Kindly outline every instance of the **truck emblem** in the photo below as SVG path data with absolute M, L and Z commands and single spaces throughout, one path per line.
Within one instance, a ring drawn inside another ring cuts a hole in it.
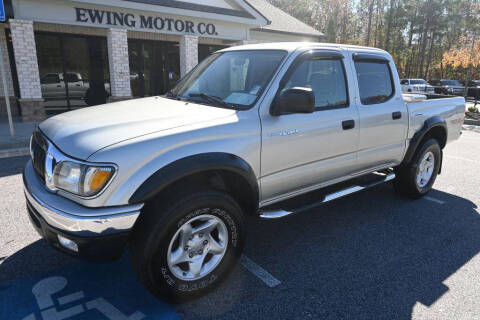
M 297 129 L 290 129 L 288 130 L 284 130 L 276 132 L 271 133 L 270 136 L 286 136 L 296 134 L 300 131 Z

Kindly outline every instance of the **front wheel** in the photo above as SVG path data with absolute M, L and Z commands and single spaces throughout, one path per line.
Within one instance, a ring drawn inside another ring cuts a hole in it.
M 242 211 L 236 202 L 228 195 L 214 191 L 207 191 L 193 194 L 175 199 L 170 206 L 163 206 L 160 202 L 148 204 L 133 232 L 132 238 L 130 242 L 130 253 L 132 265 L 140 280 L 152 294 L 160 298 L 166 298 L 174 302 L 184 301 L 205 294 L 221 282 L 227 275 L 241 254 L 243 247 L 244 226 Z
M 421 198 L 431 190 L 439 171 L 442 153 L 438 141 L 434 139 L 429 139 L 420 146 L 415 153 L 410 163 L 397 168 L 396 169 L 396 173 L 397 177 L 394 181 L 395 190 L 401 194 L 408 196 L 415 199 Z

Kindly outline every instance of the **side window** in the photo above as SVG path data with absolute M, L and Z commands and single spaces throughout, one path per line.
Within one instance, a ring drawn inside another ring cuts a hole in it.
M 366 105 L 382 103 L 387 101 L 394 95 L 393 82 L 391 72 L 388 62 L 378 61 L 355 61 L 355 66 L 359 87 L 360 97 L 362 104 Z
M 60 83 L 60 80 L 58 74 L 47 74 L 42 78 L 41 83 L 44 84 L 51 84 Z
M 76 82 L 80 81 L 78 75 L 74 73 L 66 73 L 65 76 L 66 81 L 69 82 Z
M 408 85 L 408 83 L 409 85 L 408 80 L 404 80 L 406 79 L 402 80 L 401 81 L 401 85 Z
M 345 72 L 342 60 L 336 59 L 315 58 L 310 60 L 307 60 L 298 65 L 288 79 L 282 91 L 294 87 L 308 87 L 312 89 L 315 97 L 315 106 L 317 110 L 336 108 L 348 107 L 348 99 L 347 86 Z

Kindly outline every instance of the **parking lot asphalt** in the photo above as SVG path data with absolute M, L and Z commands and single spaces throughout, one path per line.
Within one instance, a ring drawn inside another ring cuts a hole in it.
M 443 169 L 428 197 L 415 201 L 403 198 L 394 193 L 391 184 L 382 185 L 309 210 L 301 214 L 273 221 L 247 220 L 248 232 L 244 256 L 227 280 L 211 294 L 186 304 L 172 305 L 154 299 L 137 282 L 129 265 L 127 256 L 116 262 L 108 264 L 91 264 L 68 257 L 48 247 L 29 224 L 22 188 L 21 172 L 28 157 L 0 159 L 0 319 L 199 319 L 306 319 L 310 318 L 321 319 L 467 319 L 480 318 L 480 200 L 480 131 L 472 128 L 464 131 L 462 137 L 445 148 Z

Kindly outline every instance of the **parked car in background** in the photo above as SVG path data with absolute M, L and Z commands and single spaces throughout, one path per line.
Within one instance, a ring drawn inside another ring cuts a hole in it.
M 407 93 L 434 93 L 434 89 L 426 80 L 422 79 L 401 79 L 400 84 L 401 84 L 402 92 Z
M 471 80 L 468 82 L 467 89 L 467 96 L 469 97 L 473 97 L 478 100 L 479 98 L 480 100 L 480 80 Z
M 223 281 L 241 255 L 246 233 L 245 219 L 249 216 L 276 219 L 384 182 L 393 181 L 395 191 L 415 199 L 421 198 L 431 190 L 442 164 L 442 150 L 446 144 L 460 137 L 465 110 L 465 98 L 434 95 L 402 94 L 398 75 L 391 55 L 382 50 L 364 47 L 300 42 L 246 45 L 223 49 L 205 59 L 162 98 L 157 96 L 80 109 L 52 117 L 41 123 L 31 138 L 31 159 L 27 164 L 23 175 L 28 213 L 34 227 L 54 248 L 79 257 L 102 261 L 119 258 L 128 244 L 130 260 L 139 279 L 156 297 L 180 301 L 204 294 Z M 313 250 L 317 244 L 297 243 L 299 250 Z M 292 203 L 287 200 L 304 195 L 303 201 Z M 323 192 L 312 197 L 307 196 L 312 191 Z
M 110 94 L 110 86 L 109 82 L 91 87 L 89 80 L 83 78 L 81 74 L 77 72 L 68 72 L 66 73 L 46 73 L 41 78 L 41 89 L 43 98 L 47 100 L 63 100 L 67 98 L 67 85 L 68 87 L 68 97 L 71 99 L 82 99 L 89 105 L 93 105 L 98 104 L 96 97 L 99 96 L 104 96 L 100 100 L 105 100 Z
M 430 85 L 434 86 L 435 92 L 435 93 L 449 95 L 454 95 L 463 96 L 464 94 L 464 87 L 459 81 L 455 80 L 446 79 L 443 79 L 439 80 L 430 80 Z
M 42 96 L 46 99 L 65 99 L 66 95 L 65 79 L 68 85 L 69 94 L 71 98 L 83 98 L 85 95 L 85 93 L 89 86 L 88 83 L 84 83 L 81 74 L 77 73 L 66 73 L 66 80 L 63 73 L 46 73 L 41 78 L 41 84 Z

